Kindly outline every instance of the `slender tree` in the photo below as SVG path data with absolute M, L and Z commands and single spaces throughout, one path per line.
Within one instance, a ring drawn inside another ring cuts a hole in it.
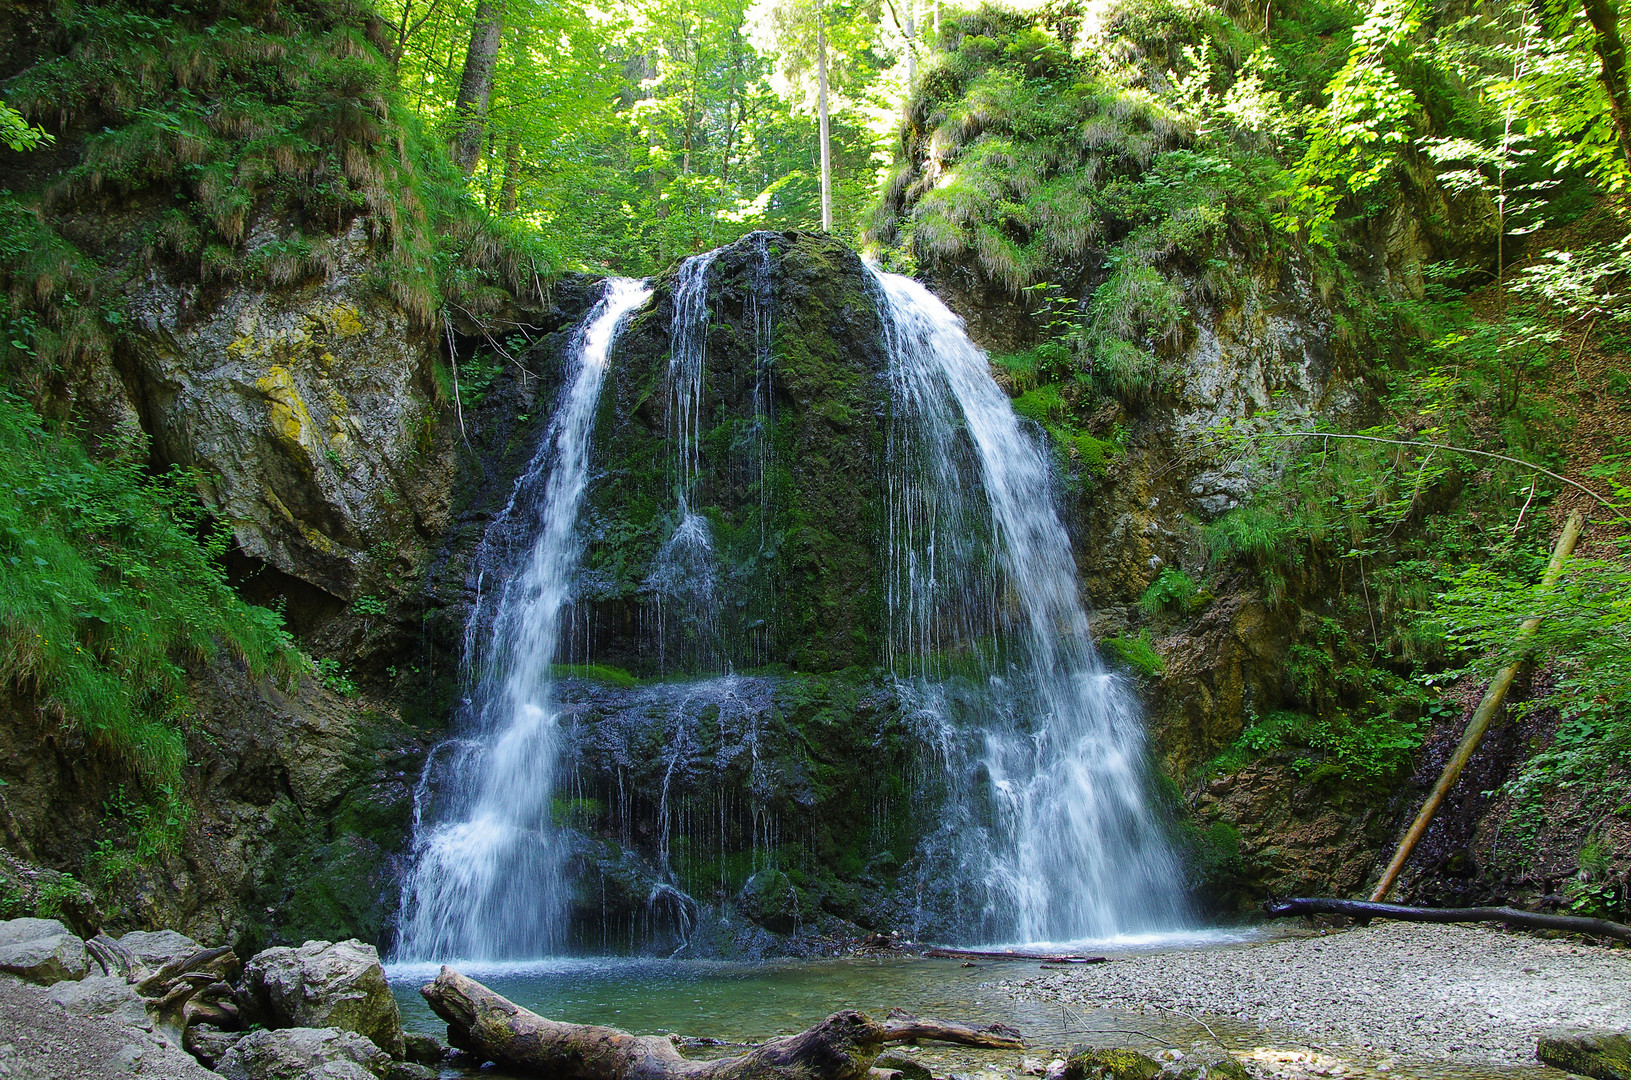
M 1626 51 L 1619 26 L 1619 12 L 1614 0 L 1582 0 L 1584 11 L 1594 30 L 1594 45 L 1600 66 L 1599 77 L 1608 99 L 1610 118 L 1627 164 L 1631 168 L 1631 93 L 1627 87 Z
M 480 0 L 476 8 L 469 42 L 455 106 L 454 128 L 449 145 L 451 159 L 468 175 L 472 172 L 480 153 L 488 115 L 504 22 L 503 0 Z
M 830 149 L 830 127 L 828 105 L 827 58 L 824 5 L 817 4 L 817 57 L 818 91 L 819 143 L 822 220 L 823 232 L 830 232 L 832 228 L 831 168 Z

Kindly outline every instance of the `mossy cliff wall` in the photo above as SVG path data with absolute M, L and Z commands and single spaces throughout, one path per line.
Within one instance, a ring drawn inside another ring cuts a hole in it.
M 663 546 L 680 523 L 676 488 L 683 483 L 671 331 L 675 317 L 672 274 L 658 282 L 654 302 L 637 315 L 618 345 L 594 434 L 595 480 L 585 517 L 586 610 L 572 623 L 572 658 L 617 664 L 644 673 L 782 665 L 798 671 L 824 672 L 877 663 L 882 612 L 877 558 L 881 509 L 880 467 L 889 391 L 877 312 L 856 254 L 839 242 L 807 234 L 758 233 L 718 253 L 708 270 L 696 484 L 689 509 L 707 520 L 714 546 L 718 615 L 714 642 L 680 642 L 677 628 L 656 625 L 662 584 L 651 579 Z

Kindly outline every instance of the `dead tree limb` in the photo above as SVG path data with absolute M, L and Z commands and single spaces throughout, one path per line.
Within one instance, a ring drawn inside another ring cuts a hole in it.
M 1524 658 L 1522 644 L 1535 634 L 1541 622 L 1538 616 L 1523 621 L 1515 634 L 1521 646 L 1517 658 L 1501 670 L 1490 684 L 1465 729 L 1461 740 L 1381 877 L 1370 898 L 1374 902 L 1385 901 L 1412 853 L 1482 740 L 1517 676 Z M 1541 583 L 1542 590 L 1551 588 L 1559 578 L 1575 547 L 1583 527 L 1583 515 L 1577 510 L 1570 515 L 1556 543 Z
M 867 1080 L 875 1060 L 885 1043 L 910 1039 L 930 1039 L 975 1046 L 1019 1049 L 1025 1046 L 1014 1029 L 997 1026 L 983 1029 L 896 1013 L 884 1025 L 853 1009 L 836 1013 L 803 1032 L 765 1042 L 741 1055 L 705 1061 L 686 1060 L 666 1036 L 636 1036 L 614 1028 L 552 1021 L 520 1007 L 451 968 L 443 967 L 436 980 L 420 989 L 433 1011 L 449 1024 L 449 1044 L 510 1068 L 549 1075 L 554 1080 Z
M 925 949 L 924 956 L 934 958 L 949 958 L 982 959 L 1008 961 L 1026 961 L 1063 964 L 1087 964 L 1107 962 L 1108 957 L 1098 956 L 1031 953 L 1008 950 L 975 950 L 940 948 Z
M 1267 915 L 1279 917 L 1314 914 L 1340 914 L 1366 921 L 1372 918 L 1383 918 L 1405 921 L 1436 923 L 1496 922 L 1528 929 L 1547 929 L 1631 941 L 1631 925 L 1598 919 L 1532 912 L 1508 907 L 1426 908 L 1395 904 L 1327 898 L 1297 898 L 1264 904 Z

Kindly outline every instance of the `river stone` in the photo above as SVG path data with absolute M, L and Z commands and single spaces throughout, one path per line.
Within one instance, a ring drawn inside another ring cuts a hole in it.
M 438 1080 L 439 1072 L 435 1069 L 407 1061 L 394 1061 L 389 1064 L 382 1080 Z
M 193 939 L 173 930 L 166 929 L 158 931 L 132 931 L 119 938 L 117 942 L 130 952 L 138 968 L 146 969 L 150 972 L 156 971 L 172 961 L 186 957 L 199 950 L 201 946 Z
M 253 1010 L 275 1027 L 335 1028 L 363 1035 L 397 1059 L 405 1054 L 398 1006 L 387 982 L 375 947 L 353 938 L 342 942 L 309 941 L 298 948 L 282 947 L 265 950 L 252 958 L 243 970 L 243 984 Z
M 439 1065 L 447 1055 L 448 1049 L 443 1042 L 434 1035 L 417 1032 L 404 1032 L 404 1058 L 411 1062 L 428 1066 Z
M 1153 1080 L 1162 1070 L 1161 1064 L 1143 1054 L 1129 1049 L 1106 1048 L 1102 1049 L 1082 1049 L 1074 1051 L 1066 1061 L 1064 1072 L 1065 1080 Z
M 389 1056 L 370 1040 L 356 1033 L 331 1027 L 320 1028 L 294 1027 L 274 1031 L 261 1030 L 244 1037 L 226 1051 L 216 1070 L 229 1080 L 379 1080 L 385 1076 L 390 1063 Z
M 66 980 L 79 980 L 89 972 L 89 961 L 83 940 L 73 934 L 59 920 L 24 918 L 0 922 L 0 971 L 11 973 L 36 984 L 47 986 Z
M 878 1058 L 874 1063 L 874 1067 L 888 1071 L 898 1072 L 908 1080 L 931 1080 L 931 1071 L 921 1064 L 899 1055 L 886 1055 Z
M 1568 1072 L 1604 1080 L 1631 1080 L 1631 1034 L 1605 1030 L 1576 1030 L 1549 1033 L 1540 1037 L 1535 1055 L 1542 1062 Z
M 88 1018 L 106 1018 L 118 1023 L 149 1029 L 151 1025 L 144 1003 L 134 987 L 121 976 L 92 975 L 78 981 L 62 981 L 51 986 L 48 994 L 49 1000 L 61 1006 L 69 1013 Z

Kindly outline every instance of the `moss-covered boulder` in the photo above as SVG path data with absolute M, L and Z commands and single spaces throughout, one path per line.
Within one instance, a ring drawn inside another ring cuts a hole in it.
M 1138 1052 L 1123 1048 L 1078 1048 L 1067 1058 L 1064 1073 L 1065 1080 L 1153 1080 L 1163 1069 L 1158 1062 Z

